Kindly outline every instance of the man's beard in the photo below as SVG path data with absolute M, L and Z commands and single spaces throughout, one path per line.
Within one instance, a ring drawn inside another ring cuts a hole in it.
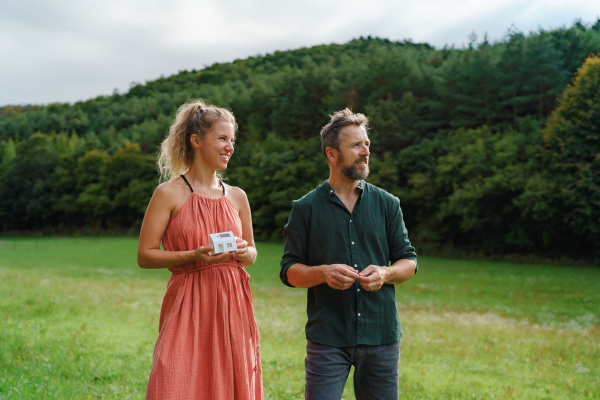
M 349 165 L 344 166 L 340 167 L 339 165 L 345 163 L 345 158 L 340 151 L 339 158 L 337 164 L 337 168 L 340 173 L 349 179 L 354 180 L 362 180 L 366 179 L 369 174 L 368 159 L 367 157 L 360 157 L 355 160 Z M 365 169 L 359 169 L 356 164 L 360 162 L 365 162 L 366 164 Z

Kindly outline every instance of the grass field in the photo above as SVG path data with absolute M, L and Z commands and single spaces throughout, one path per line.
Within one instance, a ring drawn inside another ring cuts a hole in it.
M 600 399 L 600 268 L 560 267 L 475 261 L 463 261 L 421 257 L 419 275 L 397 288 L 397 302 L 405 335 L 402 342 L 400 370 L 400 399 Z M 163 270 L 149 271 L 136 267 L 136 238 L 30 238 L 26 239 L 0 238 L 0 399 L 143 399 L 157 333 L 159 310 L 169 273 Z M 305 290 L 288 288 L 281 284 L 278 277 L 282 244 L 258 243 L 259 259 L 250 269 L 256 317 L 260 328 L 265 399 L 303 399 L 304 356 Z M 352 385 L 347 385 L 344 399 L 353 399 Z

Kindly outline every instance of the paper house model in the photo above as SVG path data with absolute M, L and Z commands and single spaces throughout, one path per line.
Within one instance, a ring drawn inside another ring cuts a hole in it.
M 225 232 L 209 234 L 209 243 L 214 249 L 213 254 L 219 254 L 225 252 L 237 251 L 237 246 L 235 237 L 231 231 L 228 232 Z

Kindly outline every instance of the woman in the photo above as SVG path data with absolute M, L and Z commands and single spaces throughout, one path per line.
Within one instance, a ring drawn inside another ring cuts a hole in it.
M 141 230 L 138 249 L 138 264 L 143 268 L 168 268 L 172 273 L 162 305 L 159 324 L 159 334 L 154 351 L 153 364 L 145 399 L 262 399 L 262 374 L 260 360 L 258 329 L 253 314 L 248 274 L 243 267 L 253 265 L 257 255 L 253 237 L 250 207 L 244 190 L 224 184 L 217 171 L 225 169 L 234 150 L 234 142 L 237 125 L 231 111 L 214 106 L 206 106 L 202 100 L 181 105 L 167 136 L 161 145 L 158 164 L 162 180 L 169 180 L 157 187 L 146 211 Z M 236 236 L 237 251 L 212 255 L 213 248 L 209 246 L 209 234 L 230 231 Z M 161 240 L 164 250 L 160 250 Z

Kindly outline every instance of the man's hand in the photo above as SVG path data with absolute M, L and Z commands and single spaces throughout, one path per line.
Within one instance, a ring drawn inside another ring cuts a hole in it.
M 325 281 L 331 288 L 339 290 L 344 290 L 352 286 L 354 282 L 359 276 L 358 271 L 351 267 L 347 265 L 341 264 L 331 264 L 326 267 L 323 271 L 323 276 Z
M 357 277 L 358 281 L 362 288 L 366 291 L 372 291 L 374 292 L 380 290 L 381 288 L 386 282 L 388 271 L 386 268 L 374 265 L 370 265 L 362 271 Z

